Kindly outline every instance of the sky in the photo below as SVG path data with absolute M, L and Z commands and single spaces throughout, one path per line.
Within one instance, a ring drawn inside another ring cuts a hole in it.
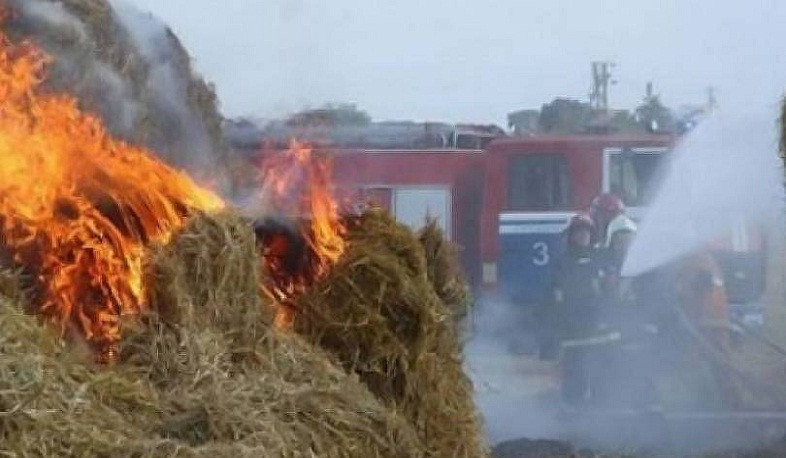
M 130 2 L 166 21 L 180 37 L 191 53 L 198 71 L 217 87 L 224 115 L 271 117 L 330 102 L 353 102 L 379 120 L 405 119 L 456 122 L 492 122 L 504 125 L 507 113 L 524 108 L 536 108 L 557 96 L 586 99 L 591 85 L 590 62 L 597 59 L 616 62 L 610 100 L 612 107 L 633 108 L 643 98 L 646 82 L 651 80 L 666 105 L 705 102 L 709 85 L 714 87 L 722 109 L 744 110 L 773 105 L 786 90 L 786 2 L 779 0 L 538 0 L 140 0 L 112 0 Z

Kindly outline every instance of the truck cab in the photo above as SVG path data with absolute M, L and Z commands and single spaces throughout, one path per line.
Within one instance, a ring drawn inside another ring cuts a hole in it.
M 554 261 L 563 251 L 563 232 L 572 216 L 578 212 L 587 211 L 593 198 L 603 192 L 611 192 L 622 198 L 631 217 L 639 220 L 645 217 L 645 211 L 662 174 L 666 173 L 675 139 L 669 136 L 644 135 L 640 136 L 576 136 L 511 138 L 494 141 L 487 149 L 487 177 L 485 184 L 481 244 L 483 292 L 499 300 L 527 309 L 543 302 L 548 292 Z M 727 294 L 732 304 L 732 313 L 740 318 L 756 316 L 756 305 L 764 291 L 765 242 L 760 228 L 741 222 L 730 229 L 728 235 L 708 246 L 723 270 Z

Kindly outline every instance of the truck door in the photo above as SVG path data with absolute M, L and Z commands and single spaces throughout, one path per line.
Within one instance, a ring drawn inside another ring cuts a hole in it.
M 508 168 L 507 210 L 500 215 L 499 230 L 498 286 L 508 300 L 521 305 L 530 306 L 540 303 L 544 299 L 550 285 L 552 266 L 563 250 L 562 233 L 573 213 L 569 211 L 571 200 L 571 179 L 565 154 L 523 154 L 510 156 Z
M 550 285 L 552 266 L 564 249 L 562 235 L 573 213 L 536 213 L 510 212 L 500 215 L 500 258 L 499 263 L 500 287 L 503 293 L 515 303 L 523 305 L 534 305 L 543 301 Z

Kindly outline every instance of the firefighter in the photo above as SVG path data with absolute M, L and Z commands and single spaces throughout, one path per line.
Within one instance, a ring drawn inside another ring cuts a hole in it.
M 552 306 L 550 312 L 550 330 L 554 339 L 560 342 L 566 340 L 581 339 L 591 336 L 597 326 L 598 310 L 601 292 L 600 287 L 600 271 L 592 242 L 596 226 L 588 215 L 579 214 L 573 217 L 565 233 L 566 243 L 566 250 L 555 266 L 552 284 Z M 580 402 L 587 398 L 589 387 L 589 378 L 586 353 L 579 348 L 566 352 L 563 356 L 563 374 L 562 389 L 565 400 L 572 404 Z
M 604 193 L 597 196 L 593 201 L 590 208 L 590 214 L 595 226 L 597 238 L 595 241 L 601 248 L 607 247 L 608 237 L 608 228 L 610 223 L 618 216 L 625 214 L 625 206 L 622 200 L 614 194 L 610 193 Z
M 621 272 L 629 249 L 637 232 L 637 224 L 624 213 L 620 213 L 607 224 L 607 233 L 604 244 L 606 248 L 601 253 L 602 284 L 605 300 L 609 305 L 632 301 L 630 288 L 627 282 L 623 282 Z

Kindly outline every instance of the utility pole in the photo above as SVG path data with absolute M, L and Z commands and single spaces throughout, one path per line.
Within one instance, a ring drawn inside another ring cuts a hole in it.
M 590 95 L 590 103 L 593 110 L 604 112 L 609 112 L 609 85 L 617 83 L 612 80 L 611 70 L 616 64 L 608 61 L 592 61 L 592 75 L 593 83 Z

